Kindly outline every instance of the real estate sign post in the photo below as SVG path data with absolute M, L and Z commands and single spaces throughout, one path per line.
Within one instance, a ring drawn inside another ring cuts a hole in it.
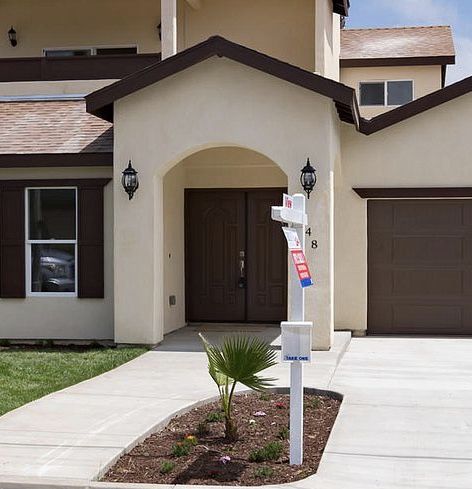
M 282 228 L 286 238 L 294 266 L 291 267 L 289 293 L 289 320 L 281 323 L 282 333 L 282 361 L 291 363 L 290 378 L 290 465 L 299 465 L 303 464 L 303 362 L 311 362 L 311 347 L 312 323 L 305 321 L 305 288 L 313 284 L 312 278 L 305 257 L 305 228 L 307 224 L 307 217 L 305 209 L 305 197 L 299 193 L 292 197 L 284 195 L 283 206 L 272 206 L 272 219 L 288 224 L 289 228 Z

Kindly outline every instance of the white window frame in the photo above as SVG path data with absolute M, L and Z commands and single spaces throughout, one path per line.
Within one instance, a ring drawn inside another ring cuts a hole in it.
M 360 81 L 358 88 L 358 96 L 360 107 L 378 108 L 379 107 L 394 108 L 402 106 L 400 105 L 388 105 L 388 82 L 411 82 L 412 86 L 412 99 L 411 101 L 415 100 L 415 84 L 413 79 L 389 79 L 387 80 L 374 80 Z M 378 84 L 383 82 L 384 86 L 384 105 L 360 105 L 361 99 L 361 85 L 366 84 L 364 85 L 371 84 Z
M 29 187 L 25 188 L 25 258 L 26 271 L 26 297 L 78 297 L 78 187 L 72 186 L 42 186 L 40 187 Z M 66 190 L 71 189 L 75 190 L 75 236 L 75 240 L 62 240 L 58 239 L 40 240 L 29 240 L 29 190 L 56 190 L 54 189 Z M 73 244 L 75 247 L 75 261 L 74 268 L 75 278 L 75 292 L 36 292 L 32 291 L 31 258 L 31 247 L 36 244 Z
M 130 48 L 136 48 L 136 54 L 140 54 L 139 51 L 139 47 L 137 43 L 135 44 L 113 45 L 103 45 L 89 46 L 55 47 L 47 47 L 42 49 L 43 57 L 46 57 L 46 51 L 73 51 L 88 50 L 91 52 L 90 56 L 96 56 L 97 50 L 99 49 Z

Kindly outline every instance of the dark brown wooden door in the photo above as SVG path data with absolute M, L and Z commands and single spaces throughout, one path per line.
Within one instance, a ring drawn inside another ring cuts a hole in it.
M 247 193 L 247 227 L 248 231 L 247 250 L 248 255 L 247 262 L 247 320 L 256 322 L 261 321 L 273 322 L 280 321 L 286 318 L 287 302 L 287 245 L 283 236 L 280 223 L 271 220 L 271 206 L 280 205 L 281 197 L 281 190 L 260 190 Z
M 376 334 L 472 335 L 472 200 L 403 200 L 398 201 L 371 201 L 368 205 L 368 332 Z
M 186 190 L 186 297 L 188 321 L 249 322 L 276 322 L 286 319 L 287 252 L 280 226 L 273 223 L 270 217 L 270 206 L 280 202 L 282 190 Z

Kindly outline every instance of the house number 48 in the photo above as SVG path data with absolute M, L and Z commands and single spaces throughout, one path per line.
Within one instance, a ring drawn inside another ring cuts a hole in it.
M 311 240 L 311 248 L 313 249 L 317 249 L 318 247 L 318 241 L 316 240 Z M 308 227 L 306 230 L 306 235 L 310 237 L 311 237 L 312 233 L 311 227 Z

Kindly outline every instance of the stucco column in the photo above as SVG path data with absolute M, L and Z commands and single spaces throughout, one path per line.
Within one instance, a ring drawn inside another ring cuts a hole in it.
M 318 168 L 318 183 L 307 202 L 308 226 L 308 233 L 312 234 L 306 236 L 306 255 L 315 285 L 306 289 L 305 304 L 305 320 L 314 322 L 313 349 L 318 350 L 329 350 L 332 344 L 334 329 L 334 237 L 333 228 L 334 218 L 333 213 L 334 209 L 333 198 L 333 173 L 329 167 Z M 289 179 L 289 193 L 300 192 L 299 172 Z
M 162 289 L 162 179 L 155 181 L 151 172 L 144 168 L 141 159 L 135 158 L 132 163 L 139 171 L 140 186 L 133 199 L 129 200 L 121 186 L 121 168 L 115 164 L 114 179 L 114 251 L 115 291 L 115 343 L 155 344 L 163 339 L 162 303 L 162 293 L 155 292 Z M 123 153 L 118 149 L 117 154 Z M 156 233 L 155 229 L 161 230 Z
M 174 55 L 177 53 L 177 0 L 161 0 L 161 53 L 162 59 L 164 59 Z

